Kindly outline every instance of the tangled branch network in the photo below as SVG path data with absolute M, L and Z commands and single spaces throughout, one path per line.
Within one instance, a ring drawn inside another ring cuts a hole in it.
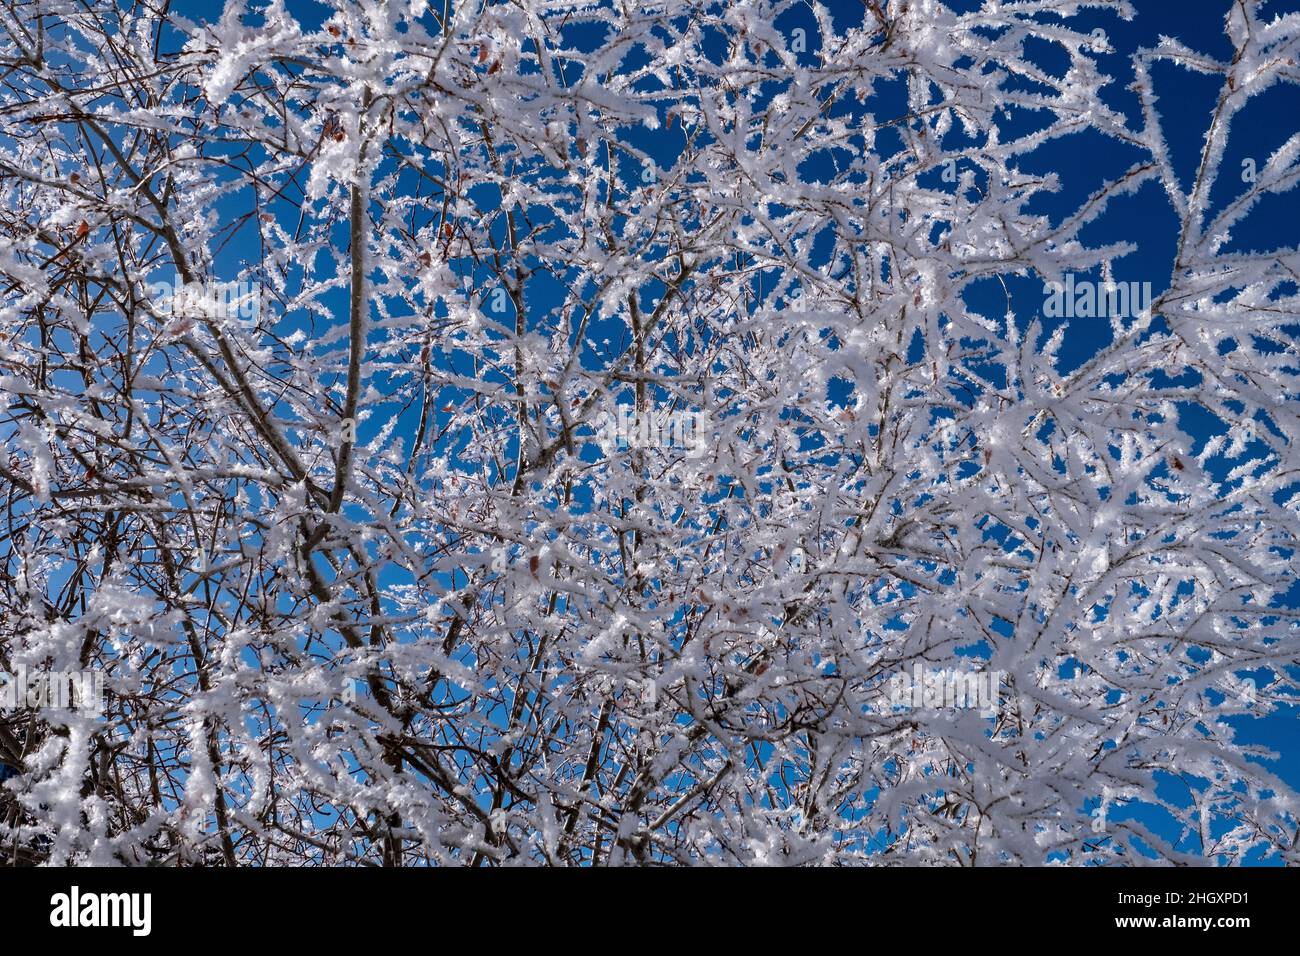
M 1297 748 L 1279 754 L 1258 728 L 1294 726 L 1300 647 L 1295 588 L 1300 510 L 1297 195 L 1300 137 L 1250 111 L 1300 85 L 1300 13 L 1253 0 L 1216 3 L 1208 47 L 1166 36 L 1126 48 L 1151 13 L 1111 0 L 620 2 L 230 2 L 221 13 L 144 2 L 5 0 L 0 18 L 0 862 L 120 865 L 1300 864 Z M 1170 126 L 1181 83 L 1211 91 L 1191 136 Z M 1276 140 L 1246 161 L 1234 141 L 1255 127 Z M 1040 158 L 1081 149 L 1093 157 L 1053 171 Z

